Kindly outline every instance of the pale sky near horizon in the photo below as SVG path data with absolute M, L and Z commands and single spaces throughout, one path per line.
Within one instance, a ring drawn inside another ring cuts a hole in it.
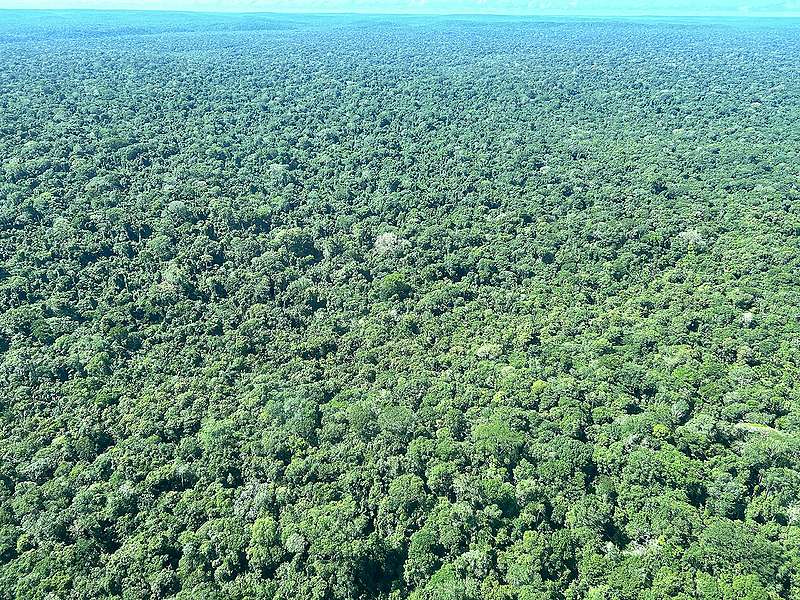
M 160 10 L 188 10 L 222 12 L 297 12 L 338 13 L 347 12 L 370 13 L 450 14 L 458 13 L 477 14 L 586 15 L 685 15 L 800 16 L 800 0 L 613 0 L 609 1 L 597 0 L 0 0 L 0 8 L 28 8 L 51 9 L 72 8 Z

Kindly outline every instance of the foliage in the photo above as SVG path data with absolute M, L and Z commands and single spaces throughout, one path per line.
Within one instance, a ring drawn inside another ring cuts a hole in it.
M 629 600 L 800 598 L 800 279 L 800 32 L 796 23 L 370 18 L 6 12 L 0 37 L 0 598 L 100 598 Z

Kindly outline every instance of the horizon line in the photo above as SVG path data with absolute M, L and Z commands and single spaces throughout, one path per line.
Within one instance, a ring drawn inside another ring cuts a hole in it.
M 573 14 L 564 12 L 517 13 L 513 12 L 379 12 L 371 11 L 288 11 L 253 10 L 215 10 L 168 8 L 133 8 L 119 7 L 99 8 L 77 7 L 8 7 L 0 6 L 0 11 L 61 12 L 123 12 L 146 13 L 167 13 L 217 15 L 262 15 L 285 16 L 369 16 L 400 17 L 528 17 L 595 18 L 730 18 L 748 19 L 757 18 L 800 18 L 800 12 L 776 13 L 709 12 L 705 13 L 661 13 L 655 14 L 631 12 L 595 12 Z

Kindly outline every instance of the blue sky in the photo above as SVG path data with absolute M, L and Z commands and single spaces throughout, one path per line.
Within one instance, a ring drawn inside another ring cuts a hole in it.
M 228 12 L 255 11 L 278 12 L 344 12 L 438 14 L 463 13 L 573 15 L 695 15 L 702 14 L 725 15 L 800 15 L 800 0 L 567 0 L 0 0 L 0 8 L 107 8 L 193 10 Z

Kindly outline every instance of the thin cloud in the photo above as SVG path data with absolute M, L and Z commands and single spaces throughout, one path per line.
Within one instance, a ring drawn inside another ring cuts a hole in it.
M 706 0 L 702 2 L 691 0 L 658 0 L 654 1 L 626 0 L 603 1 L 599 0 L 386 0 L 379 2 L 371 0 L 117 0 L 0 0 L 0 8 L 68 8 L 211 11 L 218 12 L 299 12 L 330 13 L 355 12 L 360 13 L 467 14 L 525 14 L 592 15 L 762 15 L 800 15 L 800 1 L 743 3 L 729 0 Z

